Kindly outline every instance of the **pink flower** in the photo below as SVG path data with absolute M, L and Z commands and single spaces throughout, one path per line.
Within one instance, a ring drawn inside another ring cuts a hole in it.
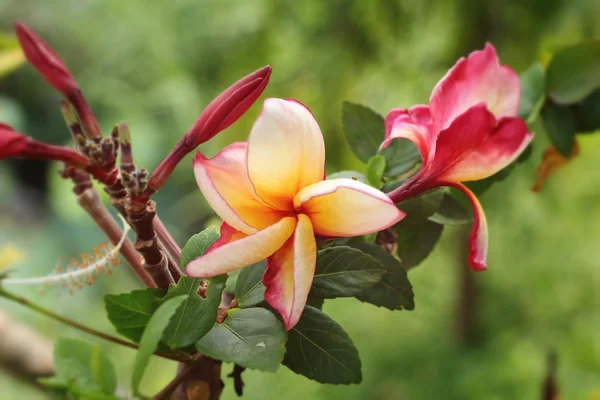
M 281 315 L 288 330 L 294 326 L 302 314 L 313 279 L 316 260 L 316 246 L 315 235 L 330 237 L 356 236 L 379 231 L 397 223 L 404 215 L 384 193 L 352 179 L 323 180 L 325 155 L 324 143 L 320 128 L 309 110 L 295 100 L 267 99 L 260 115 L 254 125 L 247 142 L 231 144 L 210 160 L 198 153 L 194 160 L 194 170 L 198 184 L 205 198 L 222 219 L 221 238 L 210 247 L 206 254 L 188 264 L 186 270 L 192 277 L 209 277 L 233 271 L 267 258 L 267 269 L 262 279 L 266 287 L 265 299 Z
M 475 217 L 470 239 L 469 265 L 476 270 L 487 269 L 486 261 L 488 242 L 487 224 L 483 210 L 477 198 L 462 182 L 479 180 L 489 177 L 513 162 L 524 150 L 533 138 L 526 125 L 517 115 L 520 99 L 520 85 L 518 75 L 506 66 L 500 65 L 495 49 L 490 43 L 482 50 L 473 52 L 466 59 L 462 57 L 436 86 L 430 98 L 429 105 L 418 105 L 408 109 L 393 109 L 386 118 L 386 138 L 381 147 L 386 147 L 395 138 L 405 138 L 414 142 L 421 153 L 422 166 L 416 175 L 389 194 L 396 203 L 436 187 L 443 186 L 455 187 L 467 195 L 472 205 Z

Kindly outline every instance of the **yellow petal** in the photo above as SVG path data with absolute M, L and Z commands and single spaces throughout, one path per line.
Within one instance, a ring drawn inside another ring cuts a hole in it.
M 253 234 L 246 235 L 233 229 L 224 223 L 221 229 L 221 238 L 211 246 L 204 255 L 190 262 L 186 268 L 186 273 L 190 276 L 200 278 L 215 276 L 230 272 L 244 267 L 265 259 L 281 248 L 288 239 L 293 234 L 296 223 L 296 217 L 285 217 L 275 224 Z
M 267 99 L 264 104 L 262 111 L 253 127 L 248 140 L 248 172 L 257 194 L 266 202 L 282 210 L 292 210 L 294 197 L 298 191 L 307 186 L 322 180 L 324 175 L 324 166 L 325 152 L 323 138 L 319 127 L 311 113 L 305 106 L 293 100 Z
M 247 148 L 247 143 L 234 143 L 224 149 L 212 159 L 207 159 L 199 152 L 194 159 L 194 170 L 197 182 L 206 200 L 213 209 L 227 224 L 244 233 L 249 234 L 265 228 L 279 221 L 285 214 L 281 213 L 266 205 L 261 199 L 257 197 L 248 176 L 246 164 Z
M 314 276 L 316 261 L 316 243 L 312 226 L 310 219 L 305 215 L 299 214 L 297 227 L 292 237 L 288 239 L 284 246 L 267 259 L 267 268 L 263 280 L 266 287 L 265 300 L 282 316 L 287 331 L 295 326 L 301 316 L 304 309 Z
M 384 193 L 367 185 L 352 179 L 333 179 L 320 182 L 307 187 L 298 193 L 294 201 L 298 211 L 306 214 L 311 219 L 315 233 L 325 236 L 336 237 L 348 237 L 367 234 L 382 230 L 400 221 L 405 216 Z

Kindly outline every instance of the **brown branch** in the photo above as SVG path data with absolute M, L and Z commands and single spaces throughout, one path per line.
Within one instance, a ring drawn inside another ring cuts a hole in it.
M 88 188 L 78 195 L 77 200 L 81 207 L 86 211 L 114 245 L 119 242 L 122 236 L 122 231 L 108 211 L 101 202 L 96 191 L 92 188 Z M 130 241 L 126 240 L 121 247 L 120 252 L 132 268 L 135 273 L 146 286 L 151 287 L 155 287 L 156 285 L 151 277 L 144 269 L 140 255 L 138 254 Z
M 206 356 L 199 353 L 195 356 L 194 360 L 187 364 L 183 364 L 181 368 L 179 368 L 176 377 L 165 386 L 160 392 L 153 396 L 153 400 L 163 400 L 167 398 L 194 372 L 197 363 L 202 361 Z
M 158 215 L 156 215 L 153 222 L 154 228 L 158 237 L 163 245 L 169 252 L 173 257 L 177 263 L 180 263 L 180 258 L 182 250 L 177 243 L 165 226 L 162 221 Z
M 238 396 L 242 396 L 243 394 L 243 388 L 245 385 L 242 378 L 242 374 L 245 370 L 246 368 L 239 365 L 235 364 L 233 369 L 231 373 L 227 375 L 229 377 L 233 379 L 234 383 L 234 387 L 235 391 Z
M 214 400 L 218 400 L 223 390 L 224 384 L 220 377 L 221 373 L 222 362 L 203 355 L 200 361 L 194 367 L 185 380 L 181 382 L 171 397 L 170 400 L 187 400 L 191 399 Z M 185 368 L 185 364 L 180 364 L 178 370 L 181 371 Z

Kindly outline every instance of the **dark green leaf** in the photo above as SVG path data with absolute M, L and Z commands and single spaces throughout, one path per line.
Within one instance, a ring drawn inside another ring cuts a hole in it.
M 216 323 L 209 333 L 200 339 L 196 344 L 197 350 L 213 358 L 227 362 L 231 362 L 248 368 L 271 372 L 275 372 L 283 359 L 287 335 L 283 323 L 271 312 L 263 308 L 231 309 L 223 324 Z
M 433 222 L 444 225 L 460 225 L 472 221 L 472 212 L 464 206 L 450 193 L 446 193 L 441 204 L 434 214 L 429 217 L 428 219 Z
M 375 155 L 368 160 L 367 167 L 367 176 L 368 184 L 378 189 L 381 187 L 382 180 L 383 176 L 385 170 L 386 162 L 384 157 L 380 155 Z
M 542 118 L 547 135 L 552 143 L 563 156 L 568 157 L 571 153 L 575 140 L 575 131 L 576 127 L 574 117 L 570 109 L 549 103 L 542 111 Z
M 176 285 L 170 286 L 164 301 L 183 295 L 186 296 L 181 306 L 175 313 L 164 331 L 163 340 L 169 347 L 178 348 L 189 346 L 194 343 L 208 332 L 212 327 L 216 318 L 218 307 L 221 301 L 221 294 L 224 288 L 226 280 L 226 276 L 215 277 L 210 280 L 206 292 L 205 299 L 198 295 L 198 290 L 202 280 L 183 275 Z
M 591 133 L 600 130 L 600 89 L 598 89 L 585 99 L 583 101 L 572 106 L 573 115 L 574 115 L 576 123 L 576 133 Z
M 349 144 L 353 152 L 359 159 L 365 163 L 374 155 L 377 154 L 378 149 L 384 139 L 385 130 L 384 125 L 384 118 L 370 109 L 361 105 L 348 102 L 344 102 L 342 108 L 342 121 L 344 133 Z
M 521 89 L 521 100 L 518 114 L 520 117 L 528 122 L 534 121 L 537 117 L 545 101 L 544 72 L 540 63 L 536 62 L 528 69 L 520 75 Z
M 349 171 L 340 171 L 332 174 L 328 176 L 327 177 L 328 180 L 334 179 L 345 178 L 357 180 L 363 183 L 368 184 L 367 179 L 365 175 L 361 173 L 356 171 L 352 171 L 348 170 Z
M 246 308 L 258 305 L 264 301 L 264 294 L 266 289 L 262 281 L 263 276 L 266 268 L 266 261 L 262 261 L 242 269 L 239 275 L 235 291 L 235 296 L 238 302 L 239 308 Z
M 548 66 L 546 74 L 546 89 L 549 97 L 557 103 L 562 104 L 571 104 L 581 100 L 600 87 L 600 40 L 590 40 L 562 50 L 556 53 Z
M 288 332 L 288 339 L 283 364 L 294 372 L 316 381 L 323 383 L 341 384 L 360 383 L 362 379 L 361 364 L 358 352 L 347 333 L 334 321 L 324 313 L 313 307 L 307 306 L 297 325 Z
M 135 357 L 132 379 L 132 388 L 134 393 L 138 393 L 140 383 L 147 365 L 153 353 L 157 348 L 163 334 L 168 325 L 171 318 L 176 312 L 181 305 L 188 297 L 184 295 L 169 299 L 165 302 L 154 312 L 149 321 L 140 341 L 140 345 Z
M 419 150 L 413 142 L 404 138 L 398 138 L 391 141 L 389 145 L 380 151 L 380 154 L 386 159 L 386 167 L 384 175 L 388 177 L 395 177 L 399 175 L 404 174 L 414 169 L 421 161 L 421 156 Z
M 359 250 L 346 246 L 339 246 L 323 249 L 318 252 L 315 274 L 311 291 L 311 295 L 323 298 L 352 297 L 371 287 L 381 280 L 382 275 L 385 273 L 385 269 L 379 262 L 369 255 Z
M 129 293 L 115 295 L 109 294 L 104 296 L 105 307 L 108 318 L 119 333 L 137 343 L 141 338 L 144 330 L 151 316 L 159 305 L 158 299 L 164 292 L 160 289 L 149 289 L 135 290 Z
M 190 238 L 182 250 L 181 257 L 181 268 L 184 269 L 189 262 L 203 255 L 206 251 L 220 236 L 218 229 L 213 226 L 209 226 L 208 228 Z
M 404 309 L 411 310 L 415 309 L 413 290 L 406 271 L 400 262 L 393 256 L 379 246 L 374 244 L 363 242 L 355 241 L 352 246 L 370 255 L 381 263 L 385 267 L 386 271 L 381 280 L 372 287 L 361 293 L 356 296 L 359 300 L 392 310 Z
M 318 297 L 309 295 L 307 299 L 306 305 L 311 306 L 320 310 L 322 310 L 325 300 L 325 299 Z
M 398 208 L 400 209 L 409 215 L 414 216 L 419 216 L 425 218 L 430 216 L 439 208 L 442 203 L 446 189 L 442 188 L 436 188 L 404 201 L 398 204 Z
M 431 253 L 439 239 L 444 226 L 427 220 L 416 218 L 406 217 L 393 227 L 397 234 L 398 254 L 405 268 L 409 269 L 417 265 L 421 262 Z
M 60 381 L 65 382 L 69 392 L 89 398 L 105 398 L 112 395 L 116 388 L 116 375 L 114 367 L 111 362 L 102 351 L 96 350 L 94 346 L 81 340 L 60 338 L 55 344 L 53 356 L 54 360 L 54 365 L 57 379 L 49 383 L 59 385 Z

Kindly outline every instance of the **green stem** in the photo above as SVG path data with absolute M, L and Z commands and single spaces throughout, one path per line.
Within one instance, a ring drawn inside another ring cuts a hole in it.
M 132 342 L 126 341 L 121 339 L 93 329 L 68 318 L 55 313 L 32 302 L 23 297 L 7 292 L 0 283 L 0 297 L 3 297 L 9 300 L 20 304 L 30 309 L 55 320 L 92 335 L 117 344 L 137 350 L 139 346 Z M 153 353 L 160 357 L 185 363 L 189 361 L 188 359 L 157 351 Z

